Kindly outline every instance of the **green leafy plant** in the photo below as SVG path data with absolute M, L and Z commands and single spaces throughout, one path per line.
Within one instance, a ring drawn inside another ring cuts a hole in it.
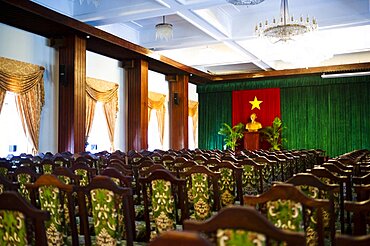
M 225 136 L 224 140 L 225 144 L 225 148 L 229 148 L 234 151 L 235 151 L 235 147 L 238 145 L 237 141 L 243 137 L 244 129 L 245 127 L 243 123 L 239 123 L 236 125 L 232 127 L 226 123 L 223 123 L 221 126 L 220 130 L 218 132 L 219 135 L 221 135 Z
M 280 150 L 283 142 L 287 142 L 287 140 L 286 139 L 281 137 L 282 131 L 282 130 L 287 128 L 282 126 L 283 123 L 279 117 L 275 117 L 274 122 L 273 120 L 272 126 L 268 126 L 260 130 L 261 133 L 264 139 L 266 139 L 269 144 L 270 142 L 271 147 L 270 150 L 272 151 L 276 150 Z

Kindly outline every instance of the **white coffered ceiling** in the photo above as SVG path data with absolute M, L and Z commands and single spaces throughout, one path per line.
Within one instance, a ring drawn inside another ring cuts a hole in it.
M 289 43 L 278 43 L 274 44 L 267 40 L 256 37 L 254 30 L 256 24 L 267 19 L 271 21 L 273 17 L 278 17 L 280 12 L 280 0 L 266 0 L 259 5 L 251 6 L 237 6 L 230 4 L 225 0 L 101 0 L 97 7 L 88 0 L 84 0 L 82 4 L 77 0 L 33 0 L 35 2 L 106 31 L 137 44 L 157 52 L 182 63 L 213 74 L 240 73 L 317 66 L 370 62 L 370 0 L 289 0 L 289 6 L 290 14 L 296 17 L 309 16 L 317 18 L 319 30 Z M 155 25 L 162 22 L 162 16 L 166 16 L 166 22 L 173 24 L 173 39 L 169 41 L 155 40 Z

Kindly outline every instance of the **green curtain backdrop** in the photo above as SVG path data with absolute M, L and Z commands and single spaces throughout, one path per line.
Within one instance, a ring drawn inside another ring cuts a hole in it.
M 370 82 L 367 83 L 338 84 L 310 87 L 285 88 L 281 90 L 281 107 L 282 119 L 284 123 L 288 128 L 283 132 L 288 141 L 286 145 L 287 149 L 316 148 L 320 148 L 327 151 L 331 158 L 355 149 L 370 148 Z
M 231 125 L 232 117 L 231 111 L 232 107 L 232 92 L 216 92 L 214 93 L 205 93 L 199 94 L 199 135 L 198 142 L 199 148 L 204 149 L 223 149 L 223 136 L 216 134 L 220 128 L 222 123 L 227 123 Z
M 320 148 L 326 151 L 329 156 L 334 157 L 351 151 L 355 149 L 370 149 L 370 76 L 345 78 L 322 79 L 319 75 L 284 78 L 277 78 L 265 80 L 252 80 L 245 82 L 234 82 L 202 85 L 198 86 L 199 100 L 199 147 L 207 149 L 219 148 L 223 147 L 222 137 L 216 134 L 222 122 L 231 123 L 231 91 L 240 90 L 277 87 L 281 88 L 281 117 L 286 128 L 283 133 L 288 142 L 283 146 L 288 149 L 303 149 Z

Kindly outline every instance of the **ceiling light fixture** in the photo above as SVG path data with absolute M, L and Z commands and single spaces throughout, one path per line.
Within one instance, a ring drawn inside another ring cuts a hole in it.
M 327 74 L 323 73 L 321 76 L 321 78 L 333 78 L 350 77 L 365 76 L 369 76 L 370 74 L 370 72 L 368 71 L 364 72 L 360 72 L 346 73 Z
M 265 0 L 228 0 L 226 1 L 234 5 L 255 5 L 259 4 Z
M 314 17 L 311 21 L 308 15 L 306 18 L 300 17 L 299 19 L 295 19 L 291 16 L 289 14 L 288 4 L 288 0 L 281 0 L 280 15 L 279 21 L 274 18 L 270 24 L 267 19 L 264 23 L 262 22 L 258 23 L 255 28 L 256 34 L 260 37 L 266 37 L 273 40 L 275 42 L 292 40 L 292 37 L 310 32 L 317 29 L 317 23 Z
M 89 4 L 91 3 L 96 7 L 98 7 L 100 4 L 100 0 L 87 0 L 85 1 Z M 83 4 L 85 0 L 79 0 L 81 6 Z
M 156 32 L 156 40 L 161 39 L 161 40 L 165 39 L 167 41 L 173 38 L 173 25 L 165 22 L 165 16 L 163 16 L 163 22 L 158 24 L 155 26 Z

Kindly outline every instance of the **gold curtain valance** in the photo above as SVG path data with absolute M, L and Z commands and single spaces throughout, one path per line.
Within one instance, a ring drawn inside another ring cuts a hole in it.
M 114 138 L 116 119 L 117 114 L 118 110 L 118 89 L 119 85 L 115 83 L 93 78 L 87 77 L 86 80 L 86 93 L 87 91 L 86 100 L 86 126 L 85 137 L 87 141 L 89 135 L 94 117 L 96 101 L 103 102 L 103 107 L 104 113 L 106 120 L 108 129 L 108 133 L 111 145 L 111 151 L 114 151 Z
M 37 153 L 39 144 L 39 135 L 41 111 L 44 104 L 44 87 L 43 78 L 44 68 L 37 65 L 32 64 L 10 59 L 4 57 L 0 57 L 0 112 L 5 97 L 6 91 L 8 91 L 16 93 L 16 103 L 22 124 L 24 130 L 33 145 L 33 154 Z
M 3 57 L 0 57 L 0 88 L 3 90 L 13 92 L 19 94 L 24 94 L 28 92 L 38 86 L 39 92 L 40 100 L 42 107 L 44 104 L 44 93 L 43 78 L 44 68 L 40 66 Z
M 154 92 L 148 92 L 148 107 L 151 109 L 157 110 L 161 110 L 164 106 L 165 98 L 166 100 L 166 95 Z
M 114 97 L 118 97 L 118 89 L 119 85 L 115 83 L 93 78 L 87 77 L 86 80 L 86 91 L 88 95 L 96 101 L 98 101 L 104 103 L 111 101 Z

